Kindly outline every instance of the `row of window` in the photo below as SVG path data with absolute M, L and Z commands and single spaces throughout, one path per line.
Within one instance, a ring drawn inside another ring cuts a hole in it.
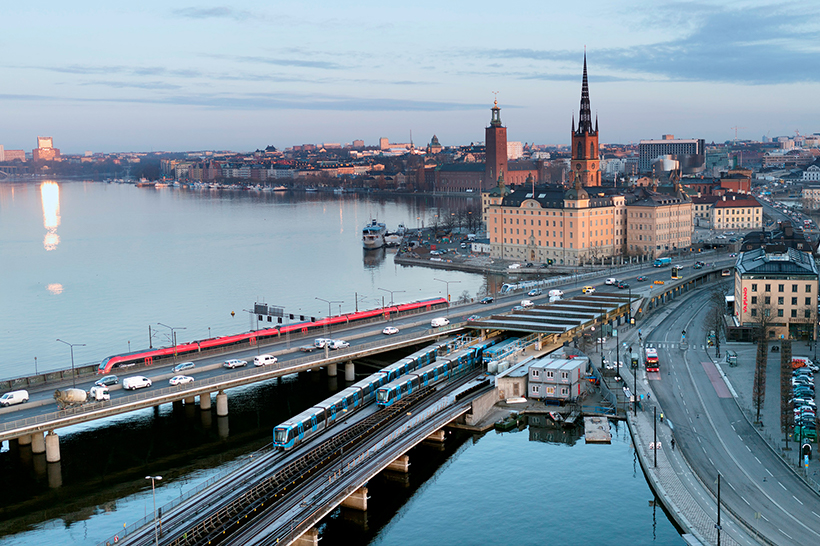
M 755 306 L 758 302 L 758 296 L 751 296 L 751 304 Z M 810 306 L 812 305 L 812 297 L 805 297 L 805 305 Z M 771 296 L 765 296 L 763 300 L 764 304 L 771 304 Z M 791 297 L 791 305 L 798 305 L 798 297 Z M 778 305 L 784 305 L 784 297 L 778 297 Z
M 804 318 L 811 319 L 812 315 L 812 311 L 809 309 L 804 309 Z M 797 309 L 792 309 L 790 313 L 790 318 L 797 318 Z M 777 309 L 777 317 L 784 317 L 784 309 Z M 754 317 L 758 316 L 757 308 L 752 308 L 750 314 Z M 764 309 L 764 317 L 771 317 L 770 309 L 766 308 L 768 309 Z
M 763 292 L 771 292 L 771 283 L 765 283 Z M 812 293 L 812 284 L 805 284 L 805 293 Z M 798 292 L 798 284 L 791 284 L 791 292 L 794 293 Z M 752 283 L 751 288 L 752 292 L 758 292 L 758 283 Z M 778 292 L 785 292 L 785 284 L 778 284 Z
M 551 396 L 555 395 L 556 387 L 548 386 L 545 389 L 545 393 L 547 396 Z M 569 387 L 560 387 L 560 394 L 563 396 L 569 396 Z M 531 387 L 531 395 L 538 395 L 538 385 L 534 383 Z
M 545 377 L 549 379 L 554 378 L 554 370 L 545 370 Z M 567 371 L 560 371 L 561 379 L 568 379 L 569 375 Z M 531 371 L 534 377 L 539 377 L 540 370 L 536 369 L 532 369 Z

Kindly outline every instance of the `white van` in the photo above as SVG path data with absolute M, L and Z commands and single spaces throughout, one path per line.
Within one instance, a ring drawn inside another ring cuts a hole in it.
M 615 278 L 608 278 L 605 280 L 605 284 L 608 285 L 616 285 L 618 284 L 618 280 Z
M 450 320 L 444 317 L 438 317 L 431 320 L 431 327 L 433 328 L 442 327 L 450 324 Z
M 29 393 L 25 390 L 19 390 L 17 391 L 13 391 L 3 394 L 0 398 L 0 405 L 6 407 L 12 405 L 28 402 L 29 398 Z
M 534 303 L 530 300 L 522 300 L 520 305 L 525 309 L 529 309 L 534 307 Z
M 254 366 L 262 366 L 274 364 L 278 361 L 277 357 L 270 354 L 263 354 L 254 358 Z
M 549 303 L 552 303 L 558 301 L 562 299 L 561 296 L 555 295 L 557 296 L 550 296 L 549 299 Z
M 153 386 L 151 380 L 146 377 L 142 376 L 132 376 L 124 379 L 122 384 L 124 390 L 135 390 L 141 388 L 145 388 Z
M 552 289 L 554 290 L 550 290 L 548 294 L 550 298 L 555 297 L 562 297 L 564 294 L 562 290 L 558 289 Z
M 348 342 L 344 340 L 328 340 L 330 341 L 328 345 L 330 349 L 340 349 L 347 348 L 350 346 L 349 342 Z
M 314 347 L 319 348 L 323 348 L 328 345 L 332 340 L 328 338 L 316 338 L 314 341 Z
M 105 386 L 100 386 L 94 385 L 90 390 L 88 394 L 89 399 L 96 401 L 106 401 L 110 400 L 110 394 L 109 389 Z

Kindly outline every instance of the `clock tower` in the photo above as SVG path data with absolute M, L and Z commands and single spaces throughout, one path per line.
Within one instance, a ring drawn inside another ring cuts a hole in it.
M 578 125 L 576 129 L 574 116 L 572 122 L 572 155 L 571 166 L 573 174 L 570 180 L 577 181 L 583 186 L 601 186 L 601 178 L 598 145 L 598 128 L 597 117 L 593 129 L 591 116 L 587 74 L 586 54 L 584 52 L 584 58 L 582 88 Z

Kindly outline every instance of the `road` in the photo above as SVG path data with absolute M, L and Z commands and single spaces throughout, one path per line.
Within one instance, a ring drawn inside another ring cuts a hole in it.
M 647 375 L 667 421 L 671 421 L 677 443 L 703 483 L 715 494 L 718 472 L 721 476 L 721 504 L 774 544 L 820 544 L 820 496 L 808 487 L 771 449 L 746 420 L 736 402 L 713 366 L 705 350 L 706 326 L 702 319 L 709 304 L 709 291 L 704 291 L 686 301 L 648 336 L 645 343 L 657 347 L 663 367 L 659 373 Z M 679 349 L 683 329 L 687 332 L 688 350 Z

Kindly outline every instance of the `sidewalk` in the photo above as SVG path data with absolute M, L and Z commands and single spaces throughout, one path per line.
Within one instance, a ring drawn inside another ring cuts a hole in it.
M 657 436 L 661 448 L 657 450 L 657 467 L 655 467 L 654 451 L 651 447 L 654 441 L 653 418 L 654 396 L 646 397 L 646 393 L 650 391 L 650 386 L 640 366 L 637 371 L 639 397 L 642 401 L 636 415 L 631 408 L 627 413 L 627 421 L 645 476 L 679 527 L 703 544 L 715 544 L 717 540 L 717 515 L 716 502 L 710 508 L 705 508 L 694 497 L 691 490 L 695 488 L 702 490 L 705 498 L 712 500 L 713 496 L 701 483 L 678 449 L 671 449 L 671 433 L 667 424 L 658 423 Z M 649 332 L 675 310 L 680 303 L 679 299 L 659 310 L 639 325 L 644 332 Z M 734 532 L 747 533 L 737 529 L 737 525 L 727 512 L 723 511 L 721 515 L 723 531 L 720 544 L 727 546 L 740 544 L 730 535 Z M 638 346 L 638 328 L 619 328 L 619 342 Z M 620 369 L 624 384 L 632 391 L 635 377 L 628 365 Z M 604 353 L 615 350 L 615 339 L 609 339 L 604 345 Z M 623 399 L 623 392 L 620 387 L 613 384 L 613 391 L 620 394 L 619 400 Z M 689 488 L 681 481 L 685 476 L 689 484 Z M 628 360 L 621 354 L 621 360 Z M 658 416 L 662 412 L 658 406 Z
M 796 440 L 789 437 L 788 452 L 780 424 L 780 352 L 773 352 L 769 350 L 766 377 L 766 388 L 764 402 L 760 415 L 761 425 L 754 426 L 761 436 L 790 466 L 799 475 L 816 491 L 820 491 L 820 463 L 817 443 L 812 444 L 813 450 L 808 469 L 803 468 L 799 460 L 799 447 Z M 755 423 L 757 415 L 753 402 L 754 371 L 756 356 L 756 343 L 724 342 L 721 345 L 721 358 L 716 358 L 714 348 L 710 348 L 707 352 L 722 374 L 727 383 L 736 395 L 735 400 L 750 423 Z M 807 356 L 813 360 L 814 351 L 809 349 L 808 342 L 796 342 L 792 343 L 792 354 L 796 356 Z M 725 364 L 725 354 L 727 349 L 736 351 L 738 355 L 738 366 L 732 367 Z

